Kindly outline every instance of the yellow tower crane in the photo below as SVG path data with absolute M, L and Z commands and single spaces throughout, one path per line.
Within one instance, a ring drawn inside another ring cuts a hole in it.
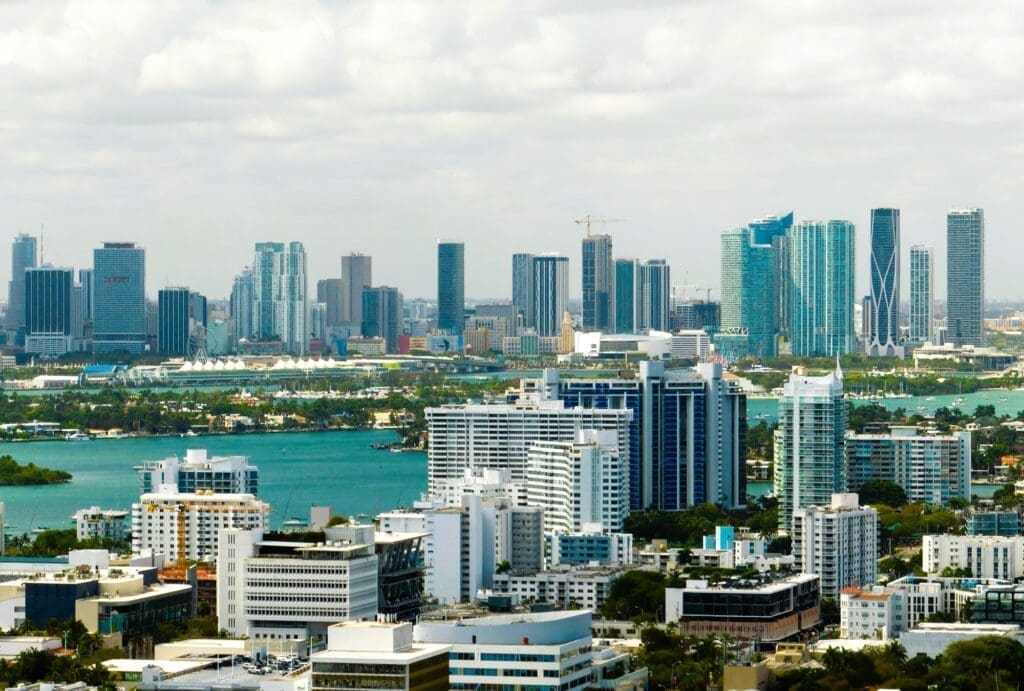
M 591 225 L 594 223 L 598 223 L 605 224 L 610 223 L 625 222 L 627 219 L 613 218 L 604 218 L 594 217 L 589 214 L 583 218 L 574 220 L 574 223 L 586 225 L 586 234 L 589 238 L 591 234 Z

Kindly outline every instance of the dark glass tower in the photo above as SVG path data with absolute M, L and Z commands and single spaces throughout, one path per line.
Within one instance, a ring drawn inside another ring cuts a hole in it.
M 170 355 L 185 355 L 187 352 L 192 321 L 191 292 L 188 288 L 169 288 L 158 291 L 158 323 L 157 342 L 159 352 Z
M 984 309 L 984 215 L 982 209 L 950 210 L 947 217 L 947 337 L 956 346 L 970 345 L 984 346 L 984 331 L 983 327 Z
M 612 304 L 614 299 L 614 266 L 612 254 L 612 238 L 608 235 L 587 235 L 582 242 L 582 267 L 583 329 L 590 331 L 609 331 L 612 327 L 611 319 L 613 312 Z
M 457 335 L 463 334 L 465 303 L 464 293 L 465 283 L 464 242 L 438 242 L 437 266 L 438 290 L 437 319 L 437 328 L 439 332 Z
M 868 324 L 868 335 L 867 352 L 872 355 L 897 355 L 900 348 L 899 329 L 900 253 L 900 210 L 892 208 L 880 208 L 871 210 L 871 249 L 870 266 L 871 312 Z

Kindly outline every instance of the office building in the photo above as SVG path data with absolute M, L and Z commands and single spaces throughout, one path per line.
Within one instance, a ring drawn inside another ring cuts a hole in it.
M 378 609 L 378 558 L 373 544 L 293 542 L 265 541 L 262 529 L 227 528 L 220 531 L 217 564 L 217 607 L 218 627 L 235 637 L 246 637 L 257 640 L 307 640 L 312 637 L 325 635 L 329 626 L 338 622 L 375 619 Z
M 91 321 L 92 317 L 93 281 L 93 269 L 78 269 L 78 281 L 82 288 L 82 319 L 85 321 Z
M 947 340 L 956 346 L 972 345 L 981 347 L 985 345 L 983 321 L 984 315 L 985 282 L 984 213 L 982 209 L 952 209 L 947 216 Z
M 28 268 L 23 272 L 22 281 L 23 293 L 20 298 L 23 302 L 25 312 L 23 321 L 20 327 L 24 336 L 25 353 L 58 357 L 72 350 L 74 338 L 72 316 L 81 312 L 72 305 L 74 295 L 73 270 L 44 265 L 40 267 Z
M 413 642 L 413 625 L 409 623 L 395 623 L 384 621 L 348 621 L 328 626 L 326 649 L 311 656 L 310 687 L 312 691 L 358 691 L 375 688 L 392 689 L 407 691 L 446 691 L 449 687 L 449 646 L 444 644 L 418 643 Z
M 669 310 L 671 290 L 670 271 L 666 261 L 662 259 L 651 259 L 639 265 L 639 277 L 640 295 L 638 301 L 639 308 L 638 329 L 643 330 L 652 330 L 665 331 L 669 329 Z
M 973 578 L 986 578 L 1013 581 L 1024 576 L 1024 537 L 1017 536 L 963 535 L 923 535 L 922 540 L 922 568 L 929 574 L 941 574 L 945 568 L 967 569 Z
M 339 278 L 320 279 L 317 283 L 317 302 L 325 305 L 325 322 L 328 328 L 343 323 L 342 314 L 343 294 L 343 281 Z
M 936 342 L 933 333 L 934 315 L 933 311 L 934 299 L 934 247 L 914 244 L 910 249 L 910 296 L 909 339 L 915 343 Z
M 93 353 L 102 353 L 124 351 L 133 354 L 140 354 L 146 349 L 147 339 L 145 284 L 145 250 L 132 242 L 105 242 L 101 248 L 93 249 Z
M 723 355 L 731 359 L 743 357 L 774 357 L 777 353 L 778 318 L 775 291 L 776 279 L 775 252 L 771 245 L 754 243 L 755 233 L 745 227 L 724 232 L 721 237 L 721 281 L 720 332 L 716 337 L 716 343 L 721 343 Z
M 537 255 L 533 260 L 533 315 L 536 332 L 540 337 L 556 336 L 560 334 L 563 314 L 568 307 L 568 257 L 551 254 Z
M 774 491 L 779 500 L 779 530 L 790 531 L 794 509 L 831 504 L 832 494 L 845 491 L 845 436 L 848 424 L 848 407 L 843 395 L 842 371 L 838 367 L 834 373 L 816 377 L 808 376 L 801 371 L 793 373 L 783 387 L 783 395 L 779 403 L 778 427 L 774 440 Z
M 449 688 L 457 691 L 530 688 L 577 689 L 588 688 L 593 677 L 592 662 L 591 611 L 568 611 L 501 615 L 473 618 L 461 618 L 456 621 L 429 621 L 418 623 L 414 630 L 414 638 L 418 643 L 450 646 L 449 663 Z
M 581 408 L 587 411 L 626 410 L 633 414 L 629 424 L 629 481 L 631 510 L 650 508 L 678 510 L 707 502 L 733 507 L 745 506 L 746 490 L 744 469 L 746 426 L 746 397 L 736 381 L 724 379 L 721 364 L 701 363 L 694 371 L 667 371 L 661 361 L 643 361 L 636 377 L 625 379 L 561 379 L 557 370 L 545 370 L 540 380 L 523 380 L 522 389 L 525 393 L 563 401 L 567 408 Z
M 376 287 L 363 289 L 362 303 L 362 317 L 363 321 L 361 327 L 362 335 L 366 338 L 380 338 L 384 340 L 386 353 L 398 353 L 398 339 L 402 332 L 402 296 L 398 289 L 385 286 Z
M 830 357 L 854 352 L 856 341 L 853 323 L 855 295 L 855 227 L 848 221 L 831 220 L 827 222 L 807 221 L 796 224 L 789 232 L 790 247 L 791 306 L 790 313 L 792 348 L 793 355 L 826 356 Z
M 244 494 L 259 495 L 258 468 L 250 463 L 247 457 L 238 455 L 228 456 L 207 456 L 207 449 L 188 449 L 184 457 L 170 456 L 161 460 L 146 462 L 135 468 L 140 475 L 140 489 L 142 494 L 158 492 L 169 486 L 175 486 L 178 491 L 185 493 Z
M 970 499 L 971 443 L 971 432 L 964 430 L 943 434 L 915 427 L 893 426 L 888 433 L 848 433 L 846 437 L 846 480 L 849 491 L 856 491 L 867 482 L 881 480 L 897 483 L 905 490 L 909 501 L 946 506 L 953 498 Z
M 639 262 L 635 259 L 615 259 L 614 264 L 614 280 L 615 292 L 613 301 L 614 321 L 614 329 L 616 333 L 625 334 L 632 334 L 638 331 L 638 322 L 641 310 L 639 303 L 641 295 Z
M 252 339 L 254 335 L 253 321 L 254 311 L 255 277 L 252 269 L 247 267 L 235 277 L 229 302 L 229 313 L 233 323 L 233 337 L 236 344 L 242 340 Z
M 549 533 L 579 533 L 586 528 L 609 534 L 621 531 L 624 519 L 629 514 L 629 491 L 628 454 L 620 453 L 617 444 L 617 433 L 613 430 L 580 430 L 573 441 L 538 441 L 530 447 L 527 457 L 527 499 L 529 506 L 543 507 L 545 531 Z
M 275 242 L 256 242 L 254 267 L 253 323 L 254 339 L 262 341 L 279 339 L 285 352 L 298 355 L 307 353 L 309 332 L 307 326 L 308 299 L 307 292 L 307 259 L 302 242 L 279 243 Z
M 524 327 L 535 327 L 535 321 L 533 313 L 533 265 L 534 255 L 527 253 L 517 253 L 512 255 L 512 303 L 522 317 Z
M 358 326 L 362 323 L 362 290 L 372 286 L 372 257 L 364 254 L 354 253 L 342 256 L 341 263 L 342 289 L 341 322 Z
M 872 307 L 869 324 L 867 354 L 885 356 L 903 355 L 900 343 L 900 210 L 892 208 L 877 208 L 871 210 L 870 294 Z
M 832 495 L 830 502 L 823 506 L 810 506 L 793 509 L 791 538 L 793 555 L 801 572 L 819 575 L 821 597 L 838 600 L 841 591 L 849 586 L 864 587 L 874 584 L 877 577 L 878 539 L 878 513 L 873 507 L 860 507 L 858 494 L 837 493 Z
M 5 326 L 7 331 L 15 335 L 15 344 L 20 346 L 23 341 L 23 331 L 25 324 L 25 270 L 36 267 L 38 263 L 38 241 L 36 237 L 25 234 L 19 234 L 12 243 L 11 276 L 9 283 L 7 309 L 5 317 Z
M 684 587 L 670 587 L 665 589 L 665 624 L 676 623 L 681 633 L 702 636 L 724 634 L 734 639 L 756 640 L 768 642 L 784 641 L 815 629 L 821 621 L 819 579 L 816 575 L 806 574 L 776 577 L 767 574 L 737 583 L 726 582 L 717 585 L 701 579 L 688 579 Z
M 437 248 L 437 284 L 438 288 L 437 319 L 437 329 L 441 334 L 461 335 L 464 327 L 465 299 L 465 272 L 464 243 L 439 241 Z
M 158 293 L 158 338 L 157 342 L 159 352 L 169 355 L 188 355 L 189 337 L 193 333 L 195 322 L 193 315 L 193 293 L 187 288 L 162 288 Z
M 610 235 L 588 235 L 582 239 L 582 266 L 583 270 L 582 287 L 583 311 L 583 329 L 590 331 L 610 331 L 613 327 L 611 320 L 614 314 L 614 265 L 612 251 L 612 239 Z
M 76 534 L 79 541 L 92 539 L 109 540 L 118 543 L 129 541 L 132 536 L 128 524 L 129 512 L 121 510 L 104 510 L 97 506 L 91 508 L 78 510 L 73 517 L 76 524 Z
M 156 492 L 142 494 L 138 503 L 132 504 L 132 551 L 136 555 L 148 552 L 164 554 L 168 562 L 180 564 L 190 561 L 212 562 L 217 560 L 218 534 L 223 528 L 267 529 L 270 506 L 250 494 L 183 493 L 171 484 Z

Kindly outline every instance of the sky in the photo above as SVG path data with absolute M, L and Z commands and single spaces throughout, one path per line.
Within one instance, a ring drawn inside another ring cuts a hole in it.
M 186 284 L 215 298 L 228 295 L 233 276 L 252 260 L 254 242 L 300 240 L 309 254 L 310 291 L 318 278 L 340 276 L 340 255 L 355 251 L 373 255 L 375 284 L 398 286 L 407 298 L 436 296 L 436 239 L 465 241 L 467 296 L 510 297 L 512 252 L 562 252 L 570 257 L 572 295 L 580 294 L 580 217 L 589 214 L 625 220 L 607 226 L 617 256 L 668 259 L 674 285 L 707 286 L 719 291 L 719 233 L 771 212 L 794 208 L 798 219 L 845 218 L 858 224 L 858 289 L 866 293 L 869 209 L 899 206 L 903 224 L 903 296 L 907 297 L 910 244 L 936 245 L 937 295 L 945 295 L 945 211 L 972 205 L 985 208 L 988 298 L 1024 297 L 1017 280 L 1024 208 L 1024 13 L 1014 1 L 880 0 L 697 0 L 641 3 L 610 0 L 427 2 L 41 1 L 0 3 L 0 294 L 6 294 L 10 241 L 17 232 L 44 233 L 44 259 L 58 265 L 89 266 L 92 248 L 105 240 L 136 240 L 147 249 L 147 290 Z

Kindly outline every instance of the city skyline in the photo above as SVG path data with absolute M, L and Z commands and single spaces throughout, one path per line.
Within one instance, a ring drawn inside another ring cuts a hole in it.
M 147 296 L 167 285 L 188 285 L 210 297 L 227 297 L 232 278 L 218 275 L 225 257 L 235 257 L 239 271 L 255 241 L 301 241 L 309 252 L 311 280 L 336 276 L 337 257 L 356 250 L 378 258 L 377 283 L 399 286 L 409 299 L 433 294 L 433 270 L 423 260 L 438 235 L 466 242 L 466 296 L 500 297 L 492 272 L 516 251 L 559 252 L 576 259 L 581 235 L 572 221 L 589 213 L 625 218 L 628 222 L 604 229 L 630 257 L 665 257 L 678 280 L 717 287 L 717 237 L 722 231 L 779 208 L 795 208 L 801 218 L 843 218 L 868 229 L 870 208 L 890 206 L 902 209 L 902 244 L 937 244 L 937 273 L 946 274 L 940 236 L 946 210 L 964 204 L 985 208 L 991 246 L 1016 246 L 1012 219 L 1022 214 L 1014 172 L 1022 154 L 1014 148 L 1016 75 L 1012 70 L 1017 32 L 1012 6 L 903 8 L 878 27 L 875 7 L 697 3 L 679 6 L 573 2 L 539 9 L 508 4 L 423 6 L 408 14 L 388 5 L 355 3 L 338 8 L 298 2 L 266 14 L 257 9 L 187 3 L 171 18 L 145 6 L 128 9 L 94 4 L 5 5 L 0 11 L 9 83 L 5 104 L 4 226 L 9 234 L 44 231 L 44 261 L 77 268 L 100 242 L 126 237 L 148 247 Z M 989 256 L 987 293 L 996 298 L 1015 297 L 1011 252 Z M 581 267 L 571 262 L 570 296 L 578 297 Z M 753 46 L 761 57 L 755 66 L 740 58 Z M 860 246 L 856 264 L 867 267 L 867 248 Z M 767 178 L 756 163 L 770 161 L 774 174 Z M 780 107 L 796 96 L 801 108 Z M 867 293 L 862 271 L 856 293 Z

